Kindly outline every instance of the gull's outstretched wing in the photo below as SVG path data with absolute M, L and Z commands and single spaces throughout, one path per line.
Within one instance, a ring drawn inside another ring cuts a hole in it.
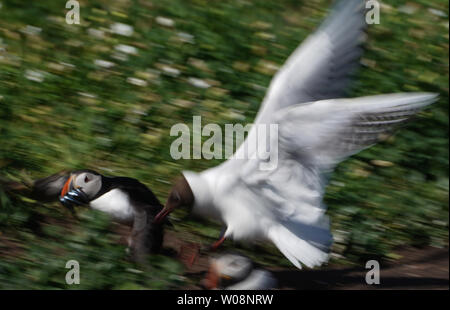
M 311 35 L 295 50 L 272 80 L 255 120 L 253 124 L 269 124 L 276 112 L 283 108 L 302 103 L 341 97 L 345 94 L 352 75 L 358 66 L 363 52 L 362 43 L 364 42 L 366 25 L 364 16 L 365 0 L 343 0 L 338 2 L 330 15 L 315 32 Z M 254 152 L 253 146 L 249 145 L 248 141 L 256 138 L 256 132 L 252 127 L 247 138 L 235 153 L 233 158 L 245 158 Z M 237 160 L 225 165 L 240 165 L 241 161 Z
M 374 144 L 404 123 L 412 116 L 437 99 L 437 94 L 429 93 L 397 93 L 346 99 L 335 99 L 316 102 L 311 104 L 294 106 L 278 112 L 274 121 L 279 124 L 279 137 L 282 150 L 294 158 L 298 158 L 302 165 L 313 165 L 319 168 L 322 172 L 334 168 L 334 165 L 346 158 Z
M 296 105 L 277 112 L 271 121 L 279 125 L 278 135 L 270 139 L 278 139 L 277 166 L 271 170 L 258 170 L 258 160 L 248 160 L 240 172 L 240 181 L 260 199 L 263 207 L 277 225 L 267 226 L 267 235 L 293 264 L 300 268 L 300 262 L 310 267 L 321 264 L 327 257 L 326 252 L 332 240 L 322 198 L 325 186 L 323 175 L 333 169 L 336 164 L 348 157 L 372 145 L 398 127 L 423 108 L 436 100 L 437 95 L 428 93 L 401 93 L 346 99 L 334 99 Z
M 255 124 L 267 121 L 275 111 L 296 104 L 340 97 L 344 96 L 352 74 L 358 66 L 363 50 L 361 46 L 365 38 L 365 32 L 366 24 L 364 16 L 365 0 L 344 0 L 337 3 L 331 14 L 314 33 L 307 38 L 291 55 L 272 80 L 257 117 Z

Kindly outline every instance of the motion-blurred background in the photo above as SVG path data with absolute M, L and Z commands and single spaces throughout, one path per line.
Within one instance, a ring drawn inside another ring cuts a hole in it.
M 176 138 L 169 135 L 171 125 L 181 122 L 191 125 L 193 115 L 202 115 L 202 123 L 252 123 L 272 75 L 299 43 L 318 26 L 333 2 L 328 0 L 232 0 L 218 1 L 196 0 L 156 0 L 80 1 L 80 25 L 66 24 L 66 1 L 43 0 L 39 1 L 0 0 L 0 176 L 18 180 L 38 178 L 64 169 L 91 168 L 107 175 L 123 175 L 139 179 L 153 190 L 164 203 L 172 180 L 182 169 L 201 170 L 219 163 L 211 160 L 173 160 L 170 155 L 170 143 Z M 346 265 L 358 264 L 372 258 L 401 259 L 396 250 L 409 246 L 448 247 L 448 2 L 444 0 L 422 1 L 382 0 L 380 25 L 370 25 L 367 50 L 350 96 L 410 91 L 426 91 L 440 93 L 440 100 L 394 136 L 339 165 L 328 188 L 326 198 L 335 238 L 331 263 Z M 80 261 L 82 281 L 78 288 L 183 288 L 199 280 L 185 273 L 183 265 L 172 255 L 153 256 L 151 273 L 143 272 L 126 259 L 125 246 L 118 243 L 120 229 L 103 214 L 90 210 L 81 210 L 79 222 L 58 204 L 43 205 L 23 197 L 8 197 L 0 187 L 0 289 L 71 288 L 65 284 L 65 262 L 72 258 Z M 195 220 L 179 212 L 172 215 L 175 228 L 169 228 L 172 241 L 210 243 L 219 236 L 220 227 L 212 223 Z M 238 250 L 267 267 L 294 268 L 276 249 L 263 245 L 255 247 L 237 245 Z M 225 243 L 225 249 L 236 245 Z

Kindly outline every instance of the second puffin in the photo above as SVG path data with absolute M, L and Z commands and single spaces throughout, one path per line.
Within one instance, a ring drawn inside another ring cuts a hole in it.
M 72 210 L 74 205 L 88 205 L 93 209 L 108 213 L 115 221 L 132 227 L 128 243 L 133 259 L 137 261 L 142 261 L 146 254 L 158 252 L 162 246 L 163 238 L 163 223 L 157 224 L 153 222 L 153 218 L 164 208 L 152 191 L 136 179 L 125 177 L 106 177 L 95 171 L 86 169 L 69 172 L 62 172 L 34 181 L 31 187 L 30 197 L 40 201 L 50 201 L 59 199 L 62 204 Z

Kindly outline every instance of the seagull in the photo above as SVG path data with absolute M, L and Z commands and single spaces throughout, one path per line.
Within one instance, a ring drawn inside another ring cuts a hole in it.
M 106 177 L 93 170 L 84 169 L 70 172 L 64 171 L 36 180 L 28 186 L 17 182 L 3 182 L 6 189 L 15 192 L 21 192 L 28 195 L 37 201 L 48 202 L 59 200 L 63 205 L 67 207 L 74 213 L 74 206 L 86 206 L 110 215 L 114 221 L 132 227 L 128 242 L 132 258 L 139 262 L 143 262 L 146 255 L 150 253 L 155 253 L 160 250 L 163 240 L 163 223 L 157 224 L 153 222 L 154 216 L 164 208 L 150 189 L 136 179 L 125 177 Z
M 348 157 L 371 146 L 388 135 L 422 109 L 436 100 L 437 95 L 432 93 L 397 93 L 345 99 L 345 91 L 360 60 L 365 35 L 364 0 L 344 0 L 337 3 L 322 25 L 295 50 L 272 80 L 247 138 L 230 158 L 221 164 L 201 172 L 183 171 L 171 190 L 164 208 L 154 220 L 160 221 L 177 207 L 189 207 L 192 212 L 222 223 L 224 228 L 218 241 L 212 245 L 212 249 L 216 248 L 227 238 L 244 241 L 262 241 L 273 243 L 288 260 L 300 270 L 303 265 L 313 268 L 327 262 L 333 238 L 330 229 L 330 223 L 323 200 L 327 179 L 336 165 Z M 258 156 L 258 149 L 255 145 L 266 143 L 270 152 L 269 161 L 277 156 L 276 165 L 270 169 L 264 168 L 269 159 Z M 277 124 L 277 135 L 259 135 L 257 128 Z

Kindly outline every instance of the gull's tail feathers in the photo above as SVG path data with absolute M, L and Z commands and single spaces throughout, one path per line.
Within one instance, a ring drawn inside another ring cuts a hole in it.
M 279 224 L 274 226 L 269 229 L 268 234 L 269 239 L 274 243 L 287 259 L 298 268 L 302 269 L 301 263 L 311 268 L 321 265 L 328 260 L 328 254 L 293 233 L 283 225 Z

